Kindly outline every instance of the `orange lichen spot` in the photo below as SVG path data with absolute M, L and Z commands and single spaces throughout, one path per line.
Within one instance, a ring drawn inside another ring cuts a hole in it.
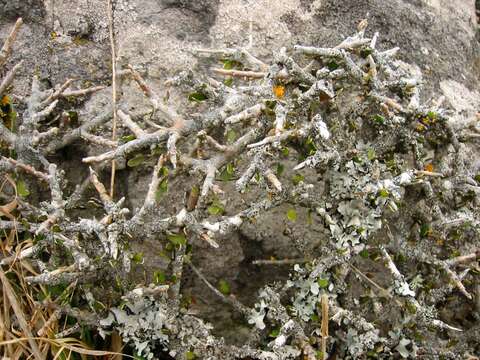
M 5 95 L 5 96 L 2 97 L 1 101 L 0 101 L 2 106 L 5 106 L 11 103 L 11 101 L 9 97 Z
M 434 167 L 433 164 L 429 163 L 430 164 L 426 164 L 424 168 L 425 171 L 432 172 L 434 171 Z
M 285 93 L 285 86 L 281 85 L 274 85 L 272 90 L 273 90 L 274 95 L 278 98 L 281 99 L 284 97 Z

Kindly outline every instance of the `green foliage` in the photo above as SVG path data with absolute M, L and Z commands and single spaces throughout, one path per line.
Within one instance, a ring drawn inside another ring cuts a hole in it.
M 295 222 L 297 219 L 297 214 L 296 210 L 292 208 L 288 210 L 286 216 L 289 221 Z
M 228 181 L 232 180 L 234 176 L 235 168 L 233 162 L 231 162 L 226 165 L 226 167 L 225 165 L 219 176 L 219 180 L 224 181 Z
M 135 135 L 131 134 L 130 135 L 126 135 L 121 137 L 120 139 L 120 143 L 125 144 L 123 143 L 127 143 L 136 139 Z
M 70 111 L 67 112 L 68 116 L 68 121 L 70 126 L 78 126 L 79 120 L 78 112 L 70 110 Z
M 339 64 L 334 60 L 332 60 L 327 63 L 328 70 L 333 71 L 339 68 Z
M 153 280 L 156 285 L 158 285 L 165 284 L 167 279 L 165 273 L 159 270 L 155 271 L 154 270 L 153 276 Z
M 226 70 L 238 69 L 242 69 L 243 67 L 242 63 L 238 61 L 230 59 L 222 59 L 223 67 Z
M 285 168 L 283 164 L 279 163 L 276 166 L 276 174 L 277 176 L 281 176 L 283 173 Z
M 304 144 L 305 150 L 306 150 L 306 154 L 309 156 L 313 155 L 317 151 L 317 147 L 312 137 L 308 137 Z
M 371 148 L 368 148 L 367 153 L 367 157 L 369 161 L 373 161 L 376 157 L 376 154 L 375 149 Z
M 388 198 L 389 196 L 389 191 L 386 189 L 380 189 L 378 192 L 378 196 L 382 197 L 383 198 Z
M 215 198 L 211 204 L 207 209 L 207 210 L 209 214 L 215 216 L 222 215 L 224 212 L 225 211 L 222 203 L 216 198 Z
M 385 124 L 385 117 L 381 115 L 377 114 L 373 116 L 372 119 L 373 122 L 379 125 L 381 125 Z
M 425 223 L 420 226 L 420 236 L 423 238 L 427 237 L 431 232 L 431 228 L 429 224 L 428 224 Z
M 164 194 L 168 192 L 168 178 L 163 178 L 165 179 L 161 180 L 155 193 L 155 198 L 156 202 L 160 202 L 160 201 Z
M 272 338 L 276 338 L 280 334 L 280 330 L 279 328 L 276 328 L 272 329 L 268 336 Z
M 27 197 L 30 193 L 27 187 L 27 186 L 23 180 L 18 180 L 16 184 L 17 192 L 21 197 Z
M 144 254 L 141 252 L 137 252 L 139 253 L 135 253 L 132 258 L 132 261 L 137 264 L 142 264 L 144 260 Z
M 194 352 L 190 351 L 186 352 L 185 356 L 186 360 L 193 360 L 197 358 Z
M 324 279 L 320 278 L 317 281 L 317 282 L 320 288 L 325 289 L 327 288 L 329 284 L 329 280 L 328 279 Z
M 137 154 L 136 156 L 128 160 L 127 165 L 130 167 L 136 167 L 142 164 L 145 160 L 145 156 L 142 154 Z
M 293 176 L 292 181 L 294 185 L 298 185 L 301 181 L 304 181 L 304 176 L 300 174 L 299 175 L 298 173 Z
M 230 285 L 226 280 L 222 279 L 220 279 L 218 283 L 218 288 L 221 293 L 225 295 L 229 295 L 231 291 Z
M 370 55 L 372 54 L 373 50 L 372 48 L 368 47 L 363 47 L 360 51 L 360 55 L 362 58 L 366 58 Z
M 365 258 L 369 258 L 370 255 L 368 250 L 367 249 L 363 249 L 359 254 L 361 257 Z
M 187 241 L 185 235 L 182 233 L 171 233 L 167 235 L 167 239 L 173 244 L 178 246 L 181 245 L 186 245 Z
M 227 143 L 231 144 L 235 142 L 235 141 L 238 137 L 238 135 L 233 129 L 229 129 L 227 132 L 226 137 Z
M 190 93 L 188 97 L 188 100 L 196 102 L 202 102 L 208 99 L 208 98 L 204 93 L 200 92 L 192 92 L 194 93 Z

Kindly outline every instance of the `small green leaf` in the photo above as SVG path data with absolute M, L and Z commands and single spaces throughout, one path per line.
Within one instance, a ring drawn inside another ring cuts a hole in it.
M 204 94 L 200 92 L 195 92 L 190 94 L 189 93 L 188 100 L 192 101 L 199 102 L 205 101 L 208 97 Z
M 166 176 L 168 176 L 169 172 L 168 168 L 164 166 L 160 169 L 160 174 L 165 177 Z
M 163 179 L 160 183 L 155 193 L 155 198 L 157 202 L 159 202 L 164 194 L 168 191 L 168 179 Z
M 293 181 L 294 185 L 298 185 L 301 181 L 304 181 L 304 176 L 300 174 L 295 174 L 292 179 L 292 183 Z
M 370 147 L 367 151 L 367 158 L 371 161 L 375 159 L 376 158 L 376 154 L 375 149 L 371 148 Z
M 19 195 L 22 197 L 25 197 L 29 195 L 30 193 L 24 181 L 23 180 L 19 180 L 16 185 L 18 194 Z
M 232 143 L 236 140 L 238 136 L 236 132 L 232 129 L 229 129 L 227 132 L 226 139 L 227 137 L 227 143 Z
M 305 145 L 308 155 L 313 155 L 317 151 L 317 147 L 315 143 L 311 137 L 308 137 L 306 141 L 305 140 Z
M 223 60 L 223 68 L 227 70 L 229 70 L 233 69 L 234 65 L 234 62 L 232 60 L 226 59 L 227 60 Z
M 327 65 L 328 69 L 331 71 L 332 71 L 336 70 L 339 66 L 337 62 L 333 60 L 331 60 Z
M 369 254 L 368 250 L 364 249 L 358 254 L 362 257 L 365 258 L 369 258 Z
M 229 295 L 231 290 L 230 287 L 229 283 L 225 280 L 224 279 L 220 279 L 218 283 L 218 288 L 221 293 L 225 295 Z
M 279 328 L 274 328 L 269 334 L 268 336 L 272 338 L 277 338 L 280 333 L 280 332 Z
M 137 264 L 139 264 L 143 263 L 143 258 L 144 254 L 141 252 L 137 253 L 135 253 L 132 258 L 132 261 Z
M 160 182 L 158 189 L 160 191 L 163 193 L 167 192 L 168 190 L 168 179 L 164 179 L 164 180 Z
M 362 58 L 366 58 L 373 52 L 372 48 L 368 47 L 364 47 L 364 48 L 360 50 L 360 55 Z
M 164 153 L 164 149 L 160 146 L 155 146 L 152 148 L 151 146 L 150 151 L 150 155 L 156 157 L 157 157 L 163 154 Z
M 196 359 L 196 357 L 195 353 L 191 351 L 187 351 L 185 355 L 186 360 L 192 360 Z
M 10 123 L 10 127 L 9 128 L 12 132 L 16 132 L 16 126 L 17 112 L 12 110 L 8 114 L 8 118 Z
M 145 157 L 141 154 L 137 154 L 136 156 L 129 160 L 128 159 L 127 165 L 130 167 L 135 167 L 141 164 L 145 161 Z
M 223 214 L 224 210 L 224 208 L 219 203 L 215 203 L 213 204 L 207 208 L 207 210 L 210 215 L 214 215 L 214 216 Z
M 231 77 L 227 77 L 224 81 L 224 85 L 230 87 L 233 85 L 233 78 Z
M 156 285 L 165 284 L 166 282 L 166 276 L 164 272 L 160 271 L 154 271 L 153 276 L 153 280 Z
M 427 236 L 428 236 L 431 231 L 429 224 L 422 224 L 420 228 L 420 236 L 423 238 Z
M 438 116 L 438 114 L 437 113 L 433 111 L 429 111 L 427 114 L 427 117 L 431 120 L 436 120 Z
M 389 195 L 389 191 L 386 189 L 380 189 L 378 193 L 379 196 L 383 198 L 388 198 Z
M 227 70 L 230 70 L 235 68 L 238 69 L 242 68 L 242 63 L 238 61 L 230 59 L 225 59 L 221 60 L 223 63 L 223 68 Z
M 283 147 L 281 150 L 283 155 L 286 156 L 290 155 L 289 154 L 289 149 L 287 147 Z
M 281 176 L 283 174 L 284 170 L 284 165 L 279 163 L 278 162 L 276 169 L 276 174 L 277 176 Z
M 317 282 L 320 288 L 324 289 L 328 287 L 329 283 L 328 279 L 318 279 Z
M 78 123 L 78 113 L 75 111 L 68 111 L 68 115 L 70 124 L 73 125 L 79 124 Z
M 223 181 L 228 181 L 232 180 L 234 173 L 235 170 L 234 165 L 231 161 L 230 163 L 229 163 L 225 166 L 219 176 L 219 179 Z
M 25 219 L 23 218 L 20 220 L 23 226 L 26 230 L 29 230 L 30 228 L 30 223 Z
M 373 116 L 372 120 L 376 123 L 382 125 L 385 123 L 385 117 L 381 115 L 377 114 Z
M 136 139 L 135 135 L 131 135 L 133 134 L 130 135 L 122 136 L 120 140 L 121 142 L 122 143 L 126 143 Z
M 414 304 L 407 300 L 405 303 L 405 306 L 408 312 L 413 315 L 414 314 L 417 312 L 417 308 Z
M 295 222 L 297 219 L 297 213 L 295 209 L 289 209 L 287 212 L 287 219 L 293 222 Z
M 134 356 L 134 360 L 147 360 L 146 358 L 137 353 L 135 353 Z
M 167 239 L 173 244 L 176 245 L 185 245 L 187 241 L 185 235 L 181 233 L 176 234 L 174 233 L 167 235 Z

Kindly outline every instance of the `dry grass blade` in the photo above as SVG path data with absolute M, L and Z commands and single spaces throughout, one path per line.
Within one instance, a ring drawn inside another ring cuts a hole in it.
M 112 64 L 112 104 L 113 112 L 112 135 L 112 141 L 116 141 L 117 119 L 117 92 L 116 79 L 117 75 L 116 70 L 116 52 L 115 45 L 114 24 L 113 5 L 112 0 L 107 0 L 107 6 L 109 34 L 111 50 Z M 115 179 L 116 165 L 115 158 L 112 162 L 111 178 L 110 187 L 110 197 L 114 197 L 114 189 Z
M 74 338 L 51 339 L 49 338 L 41 337 L 29 338 L 25 337 L 23 338 L 17 338 L 12 340 L 4 341 L 0 342 L 0 347 L 5 345 L 16 344 L 27 341 L 32 340 L 37 340 L 41 342 L 45 342 L 57 347 L 66 349 L 79 354 L 97 356 L 117 356 L 121 355 L 130 358 L 135 358 L 129 355 L 110 351 L 96 350 L 92 350 L 88 348 L 82 343 L 78 340 Z M 70 344 L 73 343 L 74 345 Z
M 119 353 L 119 355 L 114 355 L 111 360 L 122 360 L 122 356 L 121 354 L 123 347 L 123 342 L 121 337 L 117 331 L 113 331 L 111 337 L 111 343 L 110 347 L 112 352 Z
M 33 355 L 36 360 L 43 360 L 44 358 L 32 334 L 21 307 L 17 300 L 16 296 L 4 272 L 0 268 L 0 279 L 3 284 L 3 288 L 5 292 L 4 296 L 6 296 L 10 302 L 10 304 L 13 309 L 21 328 L 27 336 L 27 340 L 30 346 Z
M 326 353 L 327 341 L 329 334 L 329 327 L 328 329 L 329 323 L 329 313 L 328 296 L 327 294 L 323 294 L 321 298 L 321 311 L 322 315 L 321 330 L 321 358 L 322 360 L 326 358 Z
M 11 212 L 17 208 L 18 203 L 16 199 L 15 199 L 5 205 L 1 206 L 0 207 L 0 215 L 1 215 L 5 216 L 11 220 L 15 219 L 11 213 Z
M 15 40 L 19 30 L 23 22 L 22 18 L 18 18 L 12 30 L 8 36 L 3 46 L 0 50 L 0 67 L 2 67 L 7 60 L 11 52 L 12 46 Z

